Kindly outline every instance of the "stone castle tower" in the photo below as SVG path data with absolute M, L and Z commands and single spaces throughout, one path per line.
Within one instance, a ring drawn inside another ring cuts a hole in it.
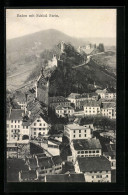
M 48 106 L 48 100 L 49 86 L 49 80 L 46 78 L 45 77 L 43 72 L 43 68 L 42 67 L 41 73 L 38 79 L 37 80 L 35 86 L 36 84 L 36 96 L 37 100 L 43 103 L 47 106 Z

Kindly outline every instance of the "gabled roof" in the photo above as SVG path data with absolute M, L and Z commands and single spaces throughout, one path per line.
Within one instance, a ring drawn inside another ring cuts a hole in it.
M 25 171 L 21 172 L 21 179 L 26 180 L 24 179 L 30 180 L 28 179 L 33 180 L 37 178 L 37 174 L 35 170 L 28 170 L 30 171 Z
M 61 164 L 62 162 L 62 160 L 60 156 L 58 154 L 57 156 L 53 156 L 52 158 L 54 165 Z
M 102 156 L 98 157 L 85 157 L 76 159 L 78 160 L 78 165 L 80 169 L 81 172 L 86 173 L 84 172 L 99 171 L 110 171 L 111 169 L 111 165 L 109 161 L 106 157 Z
M 77 150 L 82 150 L 97 149 L 101 149 L 102 148 L 99 140 L 97 139 L 91 138 L 93 139 L 79 139 L 71 141 L 73 142 L 74 149 Z
M 100 107 L 100 103 L 99 102 L 94 100 L 95 101 L 90 100 L 92 101 L 89 101 L 83 106 L 88 107 Z
M 85 179 L 84 174 L 61 174 L 57 175 L 58 174 L 54 175 L 48 175 L 44 176 L 46 177 L 46 182 L 85 182 Z
M 12 120 L 22 120 L 23 118 L 23 116 L 21 116 L 25 113 L 24 110 L 18 109 L 12 109 L 9 119 Z
M 116 107 L 116 103 L 114 102 L 106 102 L 101 104 L 101 108 L 105 109 L 114 108 Z
M 38 158 L 38 163 L 40 168 L 43 169 L 52 168 L 53 164 L 51 157 L 41 157 L 43 158 Z
M 59 105 L 54 109 L 59 110 L 66 110 L 64 109 L 74 110 L 74 108 L 70 106 L 63 106 Z
M 86 127 L 78 125 L 79 124 L 72 123 L 74 124 L 69 124 L 65 126 L 71 130 L 79 130 L 86 129 Z
M 64 97 L 62 96 L 57 96 L 55 97 L 49 97 L 49 103 L 53 103 L 66 102 L 71 102 Z
M 108 155 L 111 156 L 115 156 L 116 154 L 116 145 L 114 144 L 106 144 L 107 152 Z
M 72 93 L 68 96 L 68 98 L 72 98 L 75 99 L 77 95 L 78 96 L 81 94 L 76 93 Z

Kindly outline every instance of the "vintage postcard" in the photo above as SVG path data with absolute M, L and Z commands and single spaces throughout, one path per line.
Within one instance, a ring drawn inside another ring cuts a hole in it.
M 117 33 L 116 31 L 117 9 L 98 9 L 6 9 L 6 140 L 7 182 L 57 182 L 108 183 L 116 183 L 116 68 L 117 61 L 116 58 L 116 41 Z

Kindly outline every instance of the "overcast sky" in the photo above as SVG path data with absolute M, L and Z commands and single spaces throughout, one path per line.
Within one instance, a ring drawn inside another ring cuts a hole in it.
M 79 37 L 77 38 L 84 37 L 91 37 L 89 38 L 96 37 L 111 37 L 116 38 L 116 9 L 7 9 L 6 12 L 6 38 L 9 39 L 22 36 L 25 35 L 43 30 L 50 29 L 55 29 L 74 37 Z M 36 14 L 47 14 L 47 17 L 36 17 Z M 26 17 L 17 17 L 17 14 L 23 14 L 28 16 Z M 49 14 L 55 14 L 59 16 L 60 17 L 49 17 Z M 35 17 L 29 17 L 30 14 L 34 14 Z

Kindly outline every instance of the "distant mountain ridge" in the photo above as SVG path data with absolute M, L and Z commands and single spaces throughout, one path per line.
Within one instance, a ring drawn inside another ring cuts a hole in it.
M 78 38 L 72 37 L 57 30 L 53 29 L 48 29 L 50 30 L 45 30 L 34 33 L 20 37 L 7 40 L 7 50 L 8 52 L 20 50 L 27 47 L 28 48 L 32 47 L 33 46 L 33 42 L 42 42 L 42 49 L 50 49 L 60 41 L 70 42 L 73 46 L 77 47 L 80 45 L 88 44 L 90 42 L 98 44 L 98 43 L 102 42 L 106 45 L 115 45 L 115 39 L 113 38 L 91 38 L 87 37 L 83 38 Z

